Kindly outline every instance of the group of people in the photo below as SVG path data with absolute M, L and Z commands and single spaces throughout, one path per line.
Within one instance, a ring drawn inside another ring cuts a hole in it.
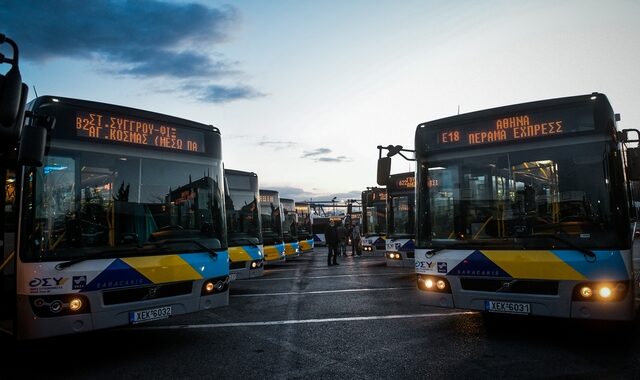
M 356 222 L 348 229 L 341 223 L 336 224 L 332 219 L 325 233 L 326 242 L 328 250 L 328 265 L 339 265 L 336 258 L 340 255 L 347 257 L 347 242 L 349 235 L 351 238 L 351 242 L 352 252 L 350 256 L 361 255 L 361 248 L 360 244 L 361 236 L 360 227 L 358 223 Z

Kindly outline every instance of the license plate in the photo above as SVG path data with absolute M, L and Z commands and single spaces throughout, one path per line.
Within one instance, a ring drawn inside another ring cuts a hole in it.
M 516 314 L 530 314 L 531 310 L 531 307 L 529 303 L 510 302 L 500 301 L 495 301 L 485 300 L 485 310 L 491 312 L 507 313 Z
M 229 281 L 235 281 L 237 278 L 237 273 L 230 273 L 229 276 Z
M 130 312 L 130 323 L 134 324 L 156 320 L 167 318 L 171 316 L 172 309 L 171 306 L 165 306 L 152 309 Z

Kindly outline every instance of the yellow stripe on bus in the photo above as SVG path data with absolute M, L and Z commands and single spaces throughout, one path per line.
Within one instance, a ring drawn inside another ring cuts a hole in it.
M 161 256 L 133 257 L 120 259 L 139 272 L 154 283 L 163 283 L 179 281 L 194 280 L 203 278 L 196 270 L 178 255 L 165 255 Z
M 230 260 L 234 262 L 250 261 L 253 260 L 253 259 L 245 249 L 244 247 L 238 246 L 236 247 L 230 247 L 228 248 L 229 256 Z
M 582 280 L 586 279 L 585 277 L 550 251 L 543 250 L 509 251 L 487 251 L 483 250 L 480 252 L 484 255 L 514 278 L 538 279 L 551 280 Z
M 276 247 L 274 246 L 264 246 L 264 252 L 265 260 L 269 261 L 280 260 L 284 255 L 280 253 Z

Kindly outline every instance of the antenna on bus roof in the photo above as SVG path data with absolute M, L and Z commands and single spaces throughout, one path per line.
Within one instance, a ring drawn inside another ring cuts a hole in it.
M 457 115 L 461 114 L 460 113 L 460 105 L 458 105 L 457 108 Z
M 38 97 L 37 91 L 35 85 L 32 85 L 34 92 L 35 96 Z

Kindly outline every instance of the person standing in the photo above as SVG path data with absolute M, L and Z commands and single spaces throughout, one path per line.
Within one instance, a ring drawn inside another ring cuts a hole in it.
M 339 265 L 337 262 L 338 237 L 337 229 L 335 226 L 335 221 L 331 220 L 328 227 L 325 232 L 325 235 L 328 252 L 328 256 L 327 260 L 328 266 L 335 265 Z
M 346 252 L 347 234 L 347 230 L 344 225 L 345 224 L 339 223 L 338 227 L 337 228 L 337 233 L 339 250 L 338 254 L 346 257 Z
M 352 252 L 351 256 L 355 256 L 357 252 L 358 257 L 359 256 L 361 255 L 360 246 L 361 235 L 360 230 L 359 224 L 356 222 L 353 227 L 351 234 L 352 242 Z

